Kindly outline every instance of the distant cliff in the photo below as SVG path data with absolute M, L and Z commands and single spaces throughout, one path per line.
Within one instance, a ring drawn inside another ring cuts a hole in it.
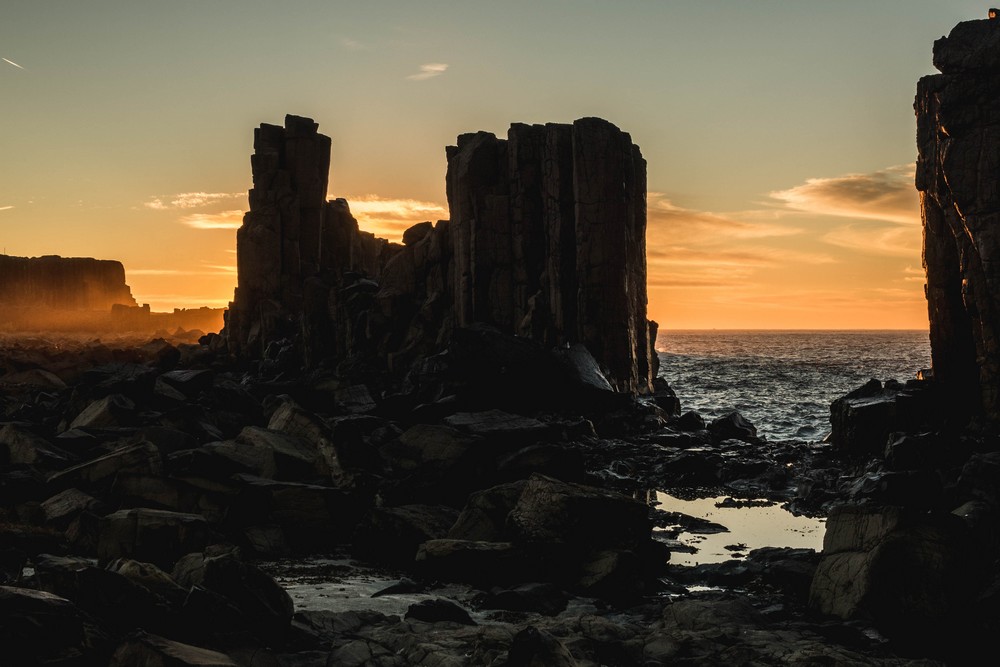
M 485 132 L 459 136 L 457 145 L 448 148 L 447 193 L 452 220 L 420 223 L 405 232 L 402 246 L 360 231 L 345 200 L 325 201 L 331 144 L 312 120 L 288 115 L 284 127 L 262 124 L 255 132 L 250 208 L 237 235 L 238 286 L 228 314 L 227 333 L 231 350 L 241 356 L 261 358 L 273 341 L 299 345 L 307 365 L 327 359 L 402 376 L 416 361 L 443 349 L 454 328 L 482 322 L 549 346 L 584 343 L 617 390 L 647 392 L 656 374 L 655 324 L 646 320 L 645 199 L 645 162 L 628 135 L 606 121 L 590 117 L 570 124 L 512 125 L 505 141 Z
M 929 308 L 933 371 L 935 378 L 946 386 L 958 405 L 972 413 L 1000 420 L 1000 20 L 981 20 L 959 23 L 949 35 L 934 44 L 934 65 L 942 72 L 919 80 L 916 101 L 918 155 L 916 181 L 921 197 L 924 237 L 923 259 L 927 274 L 926 294 Z
M 0 255 L 0 305 L 7 307 L 43 308 L 65 310 L 81 310 L 110 311 L 113 305 L 120 304 L 131 306 L 137 305 L 126 282 L 123 265 L 117 261 L 88 258 L 65 258 L 57 256 L 46 256 L 30 258 Z

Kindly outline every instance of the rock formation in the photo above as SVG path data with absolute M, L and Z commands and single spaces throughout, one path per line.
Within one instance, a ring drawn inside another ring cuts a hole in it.
M 915 102 L 919 155 L 915 181 L 921 197 L 924 242 L 923 259 L 927 274 L 926 293 L 928 302 L 934 377 L 965 411 L 1000 420 L 1000 234 L 1000 189 L 997 176 L 1000 162 L 1000 22 L 994 19 L 963 22 L 934 44 L 934 64 L 942 73 L 920 79 Z
M 125 280 L 124 266 L 117 261 L 88 258 L 65 258 L 57 256 L 46 256 L 30 258 L 0 255 L 0 304 L 6 308 L 26 307 L 65 310 L 95 310 L 108 311 L 116 304 L 135 306 L 135 301 Z
M 325 201 L 330 142 L 310 119 L 287 116 L 284 127 L 262 124 L 256 131 L 250 208 L 238 233 L 238 285 L 226 324 L 230 349 L 241 357 L 259 358 L 277 355 L 276 347 L 300 353 L 310 367 L 324 360 L 401 377 L 414 363 L 447 347 L 453 329 L 481 322 L 551 347 L 584 343 L 616 390 L 630 392 L 649 392 L 658 367 L 653 345 L 657 325 L 646 320 L 645 203 L 645 162 L 628 135 L 604 120 L 588 118 L 569 124 L 512 125 L 506 141 L 484 132 L 459 136 L 457 146 L 448 147 L 447 193 L 452 220 L 420 223 L 405 232 L 402 246 L 360 231 L 345 199 Z

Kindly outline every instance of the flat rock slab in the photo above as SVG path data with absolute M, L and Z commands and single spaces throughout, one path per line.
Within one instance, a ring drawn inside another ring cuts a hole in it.
M 459 412 L 444 419 L 445 423 L 457 429 L 472 434 L 491 437 L 542 437 L 549 432 L 550 427 L 534 418 L 508 413 L 501 410 L 494 409 L 480 412 Z

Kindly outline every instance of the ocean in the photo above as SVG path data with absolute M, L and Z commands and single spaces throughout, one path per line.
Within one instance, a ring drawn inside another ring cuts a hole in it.
M 737 410 L 756 426 L 759 434 L 771 441 L 785 440 L 820 441 L 829 433 L 829 406 L 832 401 L 872 378 L 904 380 L 915 378 L 918 371 L 930 367 L 929 333 L 924 330 L 880 331 L 668 330 L 659 332 L 656 345 L 661 363 L 660 375 L 667 380 L 680 399 L 682 411 L 695 410 L 707 420 Z

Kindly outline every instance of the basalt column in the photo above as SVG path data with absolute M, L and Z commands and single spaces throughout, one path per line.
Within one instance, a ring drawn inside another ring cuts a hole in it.
M 645 203 L 645 162 L 628 135 L 606 121 L 587 117 L 570 124 L 512 125 L 506 141 L 484 132 L 459 136 L 458 146 L 448 148 L 448 191 L 455 262 L 455 307 L 458 326 L 486 320 L 506 331 L 539 339 L 548 344 L 584 343 L 603 367 L 617 390 L 647 391 L 656 372 L 656 357 L 652 349 L 651 324 L 646 320 Z
M 237 233 L 238 286 L 228 314 L 227 326 L 231 349 L 240 354 L 261 355 L 260 347 L 272 339 L 296 332 L 303 309 L 303 292 L 306 279 L 319 273 L 321 224 L 325 207 L 331 143 L 329 137 L 317 133 L 318 125 L 309 119 L 286 115 L 285 127 L 263 124 L 254 132 L 254 153 L 251 158 L 253 186 L 249 193 L 250 211 L 245 214 L 243 224 Z
M 924 242 L 923 259 L 927 274 L 926 292 L 929 311 L 933 372 L 964 413 L 1000 418 L 1000 218 L 1000 20 L 960 22 L 949 35 L 934 44 L 934 64 L 942 73 L 920 79 L 915 104 L 918 129 L 917 187 L 921 196 Z

